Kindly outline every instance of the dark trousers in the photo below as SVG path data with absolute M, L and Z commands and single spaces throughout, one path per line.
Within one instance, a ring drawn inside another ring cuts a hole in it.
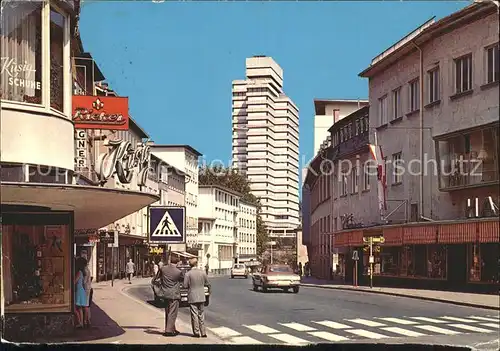
M 206 331 L 204 321 L 205 320 L 204 315 L 204 304 L 203 302 L 201 303 L 196 303 L 190 304 L 190 309 L 192 329 L 194 335 L 206 335 Z
M 179 300 L 173 300 L 167 299 L 169 300 L 165 300 L 166 305 L 165 306 L 165 332 L 168 333 L 173 333 L 176 331 L 175 324 L 178 313 L 179 307 Z
M 133 273 L 127 273 L 128 279 L 130 283 L 131 280 L 131 276 L 132 278 Z

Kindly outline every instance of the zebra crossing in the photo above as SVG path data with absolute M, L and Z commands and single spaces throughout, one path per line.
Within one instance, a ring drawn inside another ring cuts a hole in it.
M 334 321 L 326 320 L 302 322 L 278 322 L 274 325 L 254 324 L 237 326 L 239 328 L 232 329 L 224 326 L 209 328 L 208 329 L 229 344 L 270 344 L 303 345 L 330 342 L 365 341 L 369 339 L 412 338 L 428 336 L 445 335 L 449 336 L 473 333 L 491 334 L 500 332 L 500 315 L 486 315 L 484 316 L 474 316 L 458 317 L 454 316 L 428 317 L 411 316 L 403 317 L 391 317 L 357 318 Z

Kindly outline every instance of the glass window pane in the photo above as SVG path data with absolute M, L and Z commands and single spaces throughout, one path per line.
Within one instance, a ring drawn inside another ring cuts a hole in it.
M 37 104 L 41 104 L 42 88 L 42 53 L 41 16 L 42 2 L 21 2 L 17 1 L 2 4 L 2 11 L 0 31 L 1 53 L 1 77 L 0 98 L 18 102 L 25 102 Z
M 51 60 L 50 69 L 50 101 L 51 107 L 60 111 L 63 112 L 64 94 L 63 70 L 64 60 L 64 35 L 65 17 L 59 13 L 52 9 L 51 8 L 50 19 L 50 62 Z

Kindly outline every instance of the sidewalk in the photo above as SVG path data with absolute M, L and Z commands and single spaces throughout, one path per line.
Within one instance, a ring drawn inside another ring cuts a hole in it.
M 71 335 L 55 340 L 39 340 L 38 343 L 54 343 L 127 344 L 219 344 L 224 343 L 207 330 L 208 338 L 193 338 L 190 321 L 184 321 L 179 313 L 176 325 L 181 334 L 175 337 L 166 337 L 162 336 L 165 321 L 164 310 L 153 307 L 145 301 L 141 301 L 125 293 L 126 288 L 149 283 L 152 278 L 138 278 L 133 280 L 133 284 L 129 284 L 124 280 L 115 280 L 113 288 L 110 281 L 102 282 L 93 284 L 93 306 L 91 307 L 92 325 L 90 329 L 77 330 Z
M 302 277 L 302 286 L 322 288 L 326 289 L 347 290 L 365 292 L 412 298 L 448 303 L 465 306 L 489 309 L 496 310 L 500 310 L 500 299 L 499 295 L 489 294 L 480 294 L 442 291 L 414 289 L 393 288 L 385 287 L 376 287 L 372 288 L 365 286 L 361 286 L 355 287 L 351 285 L 337 283 L 325 280 L 318 279 L 310 277 Z

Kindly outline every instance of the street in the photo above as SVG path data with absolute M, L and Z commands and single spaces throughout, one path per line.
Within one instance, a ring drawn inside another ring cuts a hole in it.
M 421 343 L 467 345 L 483 350 L 498 349 L 499 327 L 498 312 L 437 302 L 432 302 L 415 299 L 348 291 L 322 289 L 313 287 L 301 287 L 299 294 L 287 293 L 278 290 L 265 293 L 252 291 L 251 278 L 231 279 L 227 277 L 212 277 L 212 296 L 210 305 L 206 310 L 206 321 L 208 329 L 229 344 L 284 344 L 299 345 L 326 342 L 360 342 Z M 150 285 L 139 285 L 128 288 L 127 293 L 143 301 L 153 300 Z M 189 310 L 183 307 L 179 315 L 182 320 L 189 321 Z

